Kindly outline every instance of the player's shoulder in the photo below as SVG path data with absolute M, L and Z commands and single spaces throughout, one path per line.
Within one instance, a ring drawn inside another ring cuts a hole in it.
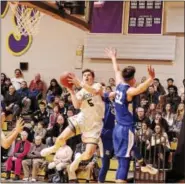
M 116 87 L 116 89 L 123 89 L 130 88 L 130 86 L 128 84 L 124 83 L 119 83 Z

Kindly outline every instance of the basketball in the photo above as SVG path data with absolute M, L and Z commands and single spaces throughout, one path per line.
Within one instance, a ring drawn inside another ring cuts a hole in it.
M 73 85 L 74 84 L 69 83 L 68 80 L 70 78 L 69 74 L 70 75 L 76 76 L 72 73 L 70 72 L 64 72 L 60 77 L 60 83 L 65 87 L 71 89 Z

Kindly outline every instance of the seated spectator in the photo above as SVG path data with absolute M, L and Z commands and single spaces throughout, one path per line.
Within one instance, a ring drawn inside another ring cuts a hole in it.
M 148 90 L 147 99 L 149 104 L 153 103 L 157 104 L 159 100 L 159 93 L 156 91 L 155 90 L 154 86 L 152 85 L 150 86 L 149 86 Z
M 4 84 L 1 89 L 2 95 L 4 96 L 8 93 L 9 89 L 9 88 L 12 84 L 10 78 L 6 78 Z
M 54 98 L 53 107 L 57 105 L 59 105 L 60 97 L 61 96 L 55 96 Z
M 149 143 L 151 140 L 152 134 L 152 130 L 148 127 L 151 126 L 147 123 L 143 121 L 141 127 L 141 129 L 136 132 L 136 143 L 138 148 L 140 149 L 141 153 L 141 154 L 143 158 L 146 157 L 146 152 L 145 154 L 146 147 L 151 143 Z
M 72 99 L 71 100 L 71 95 L 68 95 L 66 101 L 66 105 L 69 110 L 70 105 L 71 106 L 73 106 Z
M 22 164 L 24 175 L 23 181 L 29 181 L 30 171 L 30 166 L 32 169 L 32 175 L 31 180 L 32 182 L 36 182 L 37 180 L 39 168 L 44 162 L 44 160 L 41 156 L 40 153 L 45 147 L 46 146 L 42 144 L 42 138 L 40 136 L 36 136 L 35 139 L 35 143 L 32 143 L 31 148 L 25 160 L 22 161 Z
M 46 135 L 47 130 L 44 128 L 44 124 L 41 120 L 39 123 L 38 121 L 38 125 L 34 127 L 34 138 L 37 138 L 35 137 L 40 136 L 43 141 Z
M 50 85 L 46 93 L 47 95 L 47 101 L 48 103 L 52 103 L 54 101 L 54 97 L 57 96 L 61 96 L 62 92 L 62 88 L 61 87 L 58 83 L 56 79 L 52 79 L 50 82 Z
M 156 125 L 160 125 L 162 128 L 164 132 L 168 133 L 169 127 L 167 121 L 162 117 L 162 113 L 158 111 L 157 110 L 155 117 L 155 118 L 152 123 L 151 128 L 153 130 L 154 130 Z
M 181 96 L 181 103 L 185 104 L 185 93 L 182 93 Z
M 114 78 L 109 78 L 109 86 L 111 87 L 112 91 L 115 91 L 116 89 L 115 81 Z
M 66 168 L 68 164 L 69 165 L 70 164 L 73 153 L 72 149 L 68 146 L 67 145 L 63 145 L 56 153 L 53 159 L 53 162 L 50 162 L 48 166 L 48 169 L 52 169 L 56 168 L 57 171 L 60 171 Z
M 141 83 L 145 82 L 147 79 L 146 75 L 145 77 L 144 75 L 141 79 Z
M 171 104 L 166 104 L 165 109 L 164 107 L 163 116 L 162 114 L 163 118 L 167 121 L 169 127 L 169 131 L 172 130 L 174 123 L 174 113 L 173 115 Z
M 147 118 L 145 114 L 144 108 L 140 107 L 139 106 L 136 110 L 136 114 L 137 114 L 135 119 L 136 125 L 136 130 L 142 129 L 141 128 L 141 126 L 143 122 L 151 123 L 150 122 L 149 118 Z
M 70 170 L 70 166 L 67 167 L 67 170 L 69 179 L 69 183 L 72 182 L 78 183 L 76 173 L 80 171 L 84 171 L 88 173 L 87 180 L 89 181 L 92 174 L 93 174 L 93 170 L 96 166 L 97 168 L 97 154 L 96 152 L 90 160 L 88 160 L 80 162 L 78 169 L 77 168 L 76 172 L 71 172 Z M 75 159 L 85 151 L 86 146 L 87 145 L 83 143 L 79 143 L 76 147 L 74 155 L 74 159 Z M 97 178 L 93 178 L 96 180 L 97 180 Z
M 22 107 L 22 111 L 21 114 L 28 114 L 28 113 L 30 110 L 31 105 L 31 101 L 29 97 L 30 93 L 28 86 L 27 88 L 27 83 L 28 82 L 24 81 L 21 83 L 21 87 L 18 91 L 17 89 L 17 92 L 20 98 Z
M 178 107 L 176 115 L 174 119 L 175 119 L 174 122 L 173 131 L 176 132 L 176 136 L 177 138 L 179 134 L 182 126 L 184 115 L 184 104 L 182 103 L 180 103 Z
M 52 129 L 47 132 L 47 137 L 46 142 L 47 146 L 52 146 L 55 142 L 56 138 L 60 135 L 67 126 L 67 122 L 66 124 L 64 117 L 60 114 L 59 114 L 56 121 L 58 123 L 54 124 L 54 125 Z
M 6 162 L 6 173 L 7 171 L 6 179 L 10 179 L 11 172 L 14 162 L 14 172 L 15 176 L 14 180 L 19 180 L 20 178 L 21 171 L 22 167 L 22 160 L 25 159 L 28 154 L 28 153 L 30 150 L 31 145 L 29 141 L 27 140 L 28 134 L 26 131 L 22 131 L 21 134 L 21 138 L 22 140 L 17 142 L 15 146 L 15 147 L 14 151 L 13 156 L 9 157 L 7 161 Z
M 46 109 L 46 104 L 44 102 L 40 102 L 39 105 L 39 110 L 37 110 L 37 111 L 33 113 L 33 119 L 35 123 L 39 123 L 37 122 L 42 121 L 44 123 L 44 127 L 47 127 L 49 122 L 49 114 Z
M 5 85 L 5 81 L 7 77 L 6 76 L 4 73 L 1 73 L 1 94 L 4 96 L 6 93 L 5 88 L 4 90 Z
M 141 96 L 140 94 L 140 98 L 139 102 L 140 102 L 138 106 L 143 107 L 145 109 L 145 113 L 148 109 L 149 105 L 149 103 L 146 95 L 142 94 Z
M 56 123 L 57 117 L 58 117 L 60 113 L 59 112 L 59 107 L 60 106 L 56 105 L 53 110 L 53 112 L 54 113 L 50 114 L 48 127 L 47 130 L 48 130 L 52 129 L 55 123 Z
M 23 74 L 21 70 L 19 69 L 15 69 L 14 74 L 15 72 L 15 77 L 11 79 L 11 82 L 13 86 L 14 86 L 16 90 L 20 89 L 21 85 L 21 84 L 24 80 Z
M 155 126 L 154 131 L 155 132 L 152 136 L 151 141 L 151 160 L 155 167 L 159 168 L 163 168 L 163 165 L 164 167 L 164 168 L 168 168 L 168 163 L 170 152 L 170 146 L 168 138 L 168 135 L 164 132 L 162 127 L 159 124 Z M 164 161 L 164 165 L 163 164 Z
M 61 114 L 65 117 L 67 114 L 67 109 L 65 105 L 65 101 L 62 99 L 60 99 L 59 103 L 60 111 L 59 109 L 60 114 Z
M 168 87 L 173 86 L 174 86 L 174 79 L 172 78 L 168 78 L 167 81 L 167 90 L 168 88 Z
M 20 98 L 16 91 L 15 92 L 15 88 L 12 84 L 9 88 L 9 92 L 5 95 L 4 101 L 6 112 L 7 115 L 11 113 L 13 114 L 13 120 L 17 119 L 16 118 L 16 115 L 17 117 L 20 113 Z
M 178 95 L 178 90 L 176 86 L 169 86 L 168 89 L 168 93 L 169 94 L 165 95 L 165 104 L 170 103 L 172 107 L 173 112 L 174 114 L 177 110 L 177 108 L 179 104 L 181 101 L 181 99 Z
M 106 88 L 105 92 L 108 93 L 112 92 L 113 91 L 111 86 L 106 86 Z
M 146 113 L 146 117 L 148 117 L 150 121 L 151 124 L 155 118 L 156 112 L 156 104 L 152 103 L 151 103 L 147 112 Z
M 182 84 L 183 82 L 183 86 L 180 87 L 179 92 L 180 96 L 182 93 L 185 93 L 185 79 L 183 79 Z
M 33 96 L 36 96 L 40 94 L 43 94 L 44 88 L 44 84 L 42 80 L 41 81 L 41 77 L 39 73 L 38 72 L 35 76 L 35 79 L 31 81 L 29 87 L 30 91 L 35 95 Z
M 153 83 L 154 87 L 154 90 L 160 95 L 165 95 L 166 93 L 164 88 L 161 84 L 158 78 L 155 78 Z

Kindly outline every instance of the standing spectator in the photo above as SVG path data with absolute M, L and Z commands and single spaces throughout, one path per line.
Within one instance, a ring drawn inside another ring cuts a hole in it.
M 52 103 L 54 101 L 54 97 L 57 96 L 61 96 L 62 92 L 62 88 L 61 87 L 58 83 L 56 79 L 52 79 L 50 82 L 50 85 L 46 93 L 47 93 L 47 101 L 48 103 Z
M 159 95 L 165 95 L 166 93 L 164 88 L 161 84 L 158 78 L 155 78 L 153 83 L 155 91 L 158 92 Z
M 10 179 L 11 169 L 12 171 L 13 161 L 15 164 L 15 168 L 14 166 L 15 172 L 14 171 L 15 175 L 14 181 L 15 180 L 19 180 L 20 178 L 21 171 L 22 167 L 22 161 L 27 155 L 30 149 L 31 145 L 29 141 L 27 140 L 28 134 L 26 131 L 22 131 L 24 132 L 21 132 L 21 138 L 22 140 L 18 142 L 17 142 L 14 150 L 13 157 L 12 156 L 8 158 L 8 160 L 6 162 L 6 170 L 7 174 L 6 179 Z
M 31 146 L 31 148 L 25 160 L 22 161 L 22 164 L 24 175 L 23 181 L 27 181 L 29 180 L 30 170 L 30 165 L 32 169 L 32 177 L 31 181 L 34 182 L 38 181 L 37 180 L 39 167 L 44 163 L 44 159 L 41 157 L 40 153 L 45 147 L 46 146 L 42 144 L 42 138 L 40 136 L 36 136 L 35 139 L 35 144 L 34 142 Z
M 177 108 L 180 102 L 181 102 L 181 99 L 178 95 L 178 90 L 176 86 L 169 86 L 168 89 L 168 94 L 166 95 L 164 101 L 165 99 L 165 104 L 170 103 L 172 107 L 173 112 L 175 113 L 177 110 Z
M 180 87 L 179 91 L 180 93 L 178 94 L 182 95 L 180 94 L 185 93 L 185 79 L 183 79 L 182 84 L 183 82 L 183 86 Z
M 21 84 L 24 80 L 23 74 L 21 70 L 19 69 L 15 69 L 14 73 L 15 71 L 15 77 L 11 79 L 11 82 L 13 86 L 14 86 L 16 90 L 20 89 L 21 85 Z
M 112 89 L 112 91 L 115 91 L 116 89 L 115 81 L 114 78 L 109 78 L 109 85 Z
M 31 105 L 31 101 L 29 97 L 30 93 L 28 86 L 27 88 L 27 83 L 28 82 L 24 81 L 21 83 L 21 87 L 18 91 L 17 89 L 17 92 L 20 98 L 22 107 L 22 114 L 27 114 L 30 110 Z
M 20 98 L 16 91 L 15 92 L 15 88 L 12 84 L 9 88 L 9 92 L 5 95 L 4 102 L 5 104 L 6 114 L 13 113 L 13 120 L 17 119 L 16 118 L 16 115 L 17 117 L 20 113 Z
M 157 91 L 156 92 L 154 87 L 152 84 L 148 89 L 148 95 L 147 96 L 149 104 L 153 103 L 158 104 L 159 98 L 159 93 Z

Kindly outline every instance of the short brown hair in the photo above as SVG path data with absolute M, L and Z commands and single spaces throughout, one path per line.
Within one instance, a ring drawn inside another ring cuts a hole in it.
M 135 67 L 131 66 L 127 66 L 127 67 L 123 69 L 122 73 L 122 77 L 123 77 L 125 81 L 129 81 L 129 80 L 133 79 L 136 71 Z
M 82 71 L 82 75 L 87 72 L 90 72 L 93 78 L 95 77 L 94 71 L 93 71 L 90 69 L 86 69 Z

